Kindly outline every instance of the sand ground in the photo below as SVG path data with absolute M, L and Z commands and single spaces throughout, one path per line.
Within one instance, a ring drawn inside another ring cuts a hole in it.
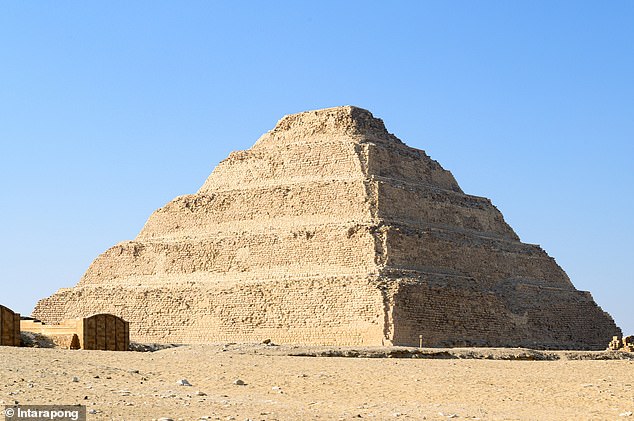
M 480 419 L 485 420 L 634 420 L 634 360 L 586 361 L 506 361 L 498 360 L 311 357 L 289 356 L 282 352 L 267 352 L 260 346 L 193 345 L 166 349 L 155 352 L 120 352 L 0 347 L 0 404 L 84 404 L 96 414 L 88 414 L 88 420 L 149 420 L 167 417 L 176 420 L 301 420 L 308 419 L 341 420 L 353 419 L 400 420 Z M 176 381 L 187 379 L 193 386 L 179 386 Z M 244 381 L 245 385 L 234 385 L 236 379 Z

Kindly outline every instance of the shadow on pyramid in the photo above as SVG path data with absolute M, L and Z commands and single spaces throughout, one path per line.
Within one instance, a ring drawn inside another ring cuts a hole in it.
M 65 288 L 38 303 L 32 315 L 48 323 L 95 313 L 112 313 L 130 321 L 130 340 L 146 342 L 193 343 L 222 342 L 262 342 L 332 345 L 399 345 L 422 346 L 516 346 L 559 349 L 602 349 L 620 331 L 610 316 L 595 303 L 590 293 L 576 290 L 563 270 L 537 245 L 523 244 L 489 199 L 464 194 L 451 174 L 420 150 L 410 148 L 385 129 L 383 122 L 364 109 L 347 106 L 287 115 L 249 150 L 233 152 L 216 167 L 197 194 L 180 196 L 153 213 L 135 240 L 119 243 L 96 258 L 75 288 Z

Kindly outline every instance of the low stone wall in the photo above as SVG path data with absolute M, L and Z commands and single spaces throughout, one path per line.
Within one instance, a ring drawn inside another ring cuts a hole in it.
M 5 346 L 20 346 L 20 314 L 15 312 L 4 306 L 0 305 L 0 345 Z
M 58 346 L 64 348 L 77 348 L 91 350 L 127 351 L 129 347 L 129 323 L 121 318 L 111 314 L 96 314 L 85 318 L 79 318 L 60 321 L 56 324 L 46 324 L 39 321 L 29 320 L 23 320 L 20 324 L 20 330 L 47 336 Z

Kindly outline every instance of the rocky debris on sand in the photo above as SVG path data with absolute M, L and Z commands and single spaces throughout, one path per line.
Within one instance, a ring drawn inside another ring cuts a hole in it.
M 144 352 L 153 352 L 171 348 L 179 347 L 181 345 L 175 344 L 169 344 L 147 343 L 142 343 L 130 342 L 129 347 L 129 351 Z
M 25 331 L 20 331 L 21 341 L 21 345 L 25 347 L 42 348 L 55 348 L 56 346 L 52 339 L 42 334 Z

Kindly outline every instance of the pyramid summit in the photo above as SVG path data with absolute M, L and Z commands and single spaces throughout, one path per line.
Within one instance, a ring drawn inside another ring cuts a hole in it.
M 409 147 L 387 131 L 382 121 L 363 108 L 346 106 L 286 115 L 249 150 L 233 152 L 216 167 L 197 193 L 178 197 L 153 213 L 135 240 L 119 243 L 97 257 L 75 287 L 62 289 L 38 303 L 32 315 L 48 323 L 99 312 L 112 313 L 130 321 L 130 338 L 137 341 L 193 343 L 230 341 L 252 342 L 270 338 L 275 342 L 332 345 L 418 345 L 421 336 L 424 346 L 513 346 L 602 349 L 619 330 L 610 316 L 598 307 L 589 292 L 577 291 L 563 270 L 540 246 L 523 243 L 489 199 L 465 194 L 450 172 L 420 150 Z
M 382 120 L 374 117 L 368 110 L 352 106 L 338 107 L 323 109 L 288 115 L 282 118 L 277 124 L 274 129 L 262 136 L 256 143 L 256 147 L 271 142 L 275 143 L 282 142 L 293 142 L 299 140 L 316 142 L 325 138 L 332 140 L 331 136 L 350 136 L 349 140 L 366 138 L 370 137 L 379 142 L 390 142 L 403 143 L 387 131 Z

